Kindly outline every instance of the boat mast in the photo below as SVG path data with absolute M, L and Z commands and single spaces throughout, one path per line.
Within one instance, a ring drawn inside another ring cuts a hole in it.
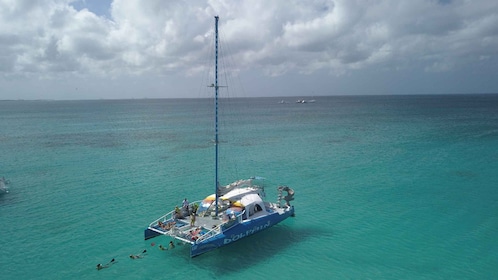
M 219 145 L 218 138 L 218 88 L 219 90 L 218 83 L 218 26 L 219 16 L 215 16 L 215 82 L 214 86 L 215 90 L 215 217 L 219 216 L 218 215 L 218 188 L 219 184 L 218 175 L 218 143 Z

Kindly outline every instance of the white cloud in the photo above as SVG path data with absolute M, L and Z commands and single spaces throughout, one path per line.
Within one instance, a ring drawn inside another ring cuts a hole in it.
M 60 0 L 35 1 L 25 0 L 0 0 L 0 79 L 65 79 L 69 76 L 101 79 L 151 75 L 190 75 L 199 71 L 204 66 L 206 55 L 212 41 L 213 15 L 220 15 L 222 37 L 233 55 L 237 57 L 235 68 L 260 72 L 272 77 L 294 73 L 309 75 L 324 71 L 333 76 L 362 70 L 381 69 L 396 71 L 415 68 L 421 71 L 438 72 L 458 71 L 468 66 L 496 62 L 498 51 L 498 2 L 493 0 L 473 1 L 460 0 L 448 1 L 424 0 L 416 1 L 383 0 L 375 1 L 343 0 L 329 1 L 325 0 L 303 1 L 292 0 L 216 1 L 113 0 L 108 17 L 98 15 L 87 9 L 76 10 L 72 4 L 84 5 L 88 1 Z

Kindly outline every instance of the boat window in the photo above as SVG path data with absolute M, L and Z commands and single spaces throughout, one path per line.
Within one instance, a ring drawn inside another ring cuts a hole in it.
M 255 212 L 262 211 L 262 209 L 260 205 L 258 204 L 256 204 L 255 208 Z

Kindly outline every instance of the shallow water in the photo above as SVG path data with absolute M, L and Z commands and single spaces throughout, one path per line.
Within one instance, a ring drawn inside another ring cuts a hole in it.
M 230 109 L 222 117 L 220 183 L 224 184 L 252 176 L 262 176 L 275 186 L 286 184 L 295 190 L 296 216 L 270 229 L 199 257 L 190 260 L 187 246 L 178 245 L 174 250 L 160 251 L 157 244 L 167 245 L 169 238 L 160 237 L 144 242 L 142 233 L 148 223 L 169 211 L 186 197 L 192 200 L 202 199 L 213 191 L 213 152 L 209 101 L 201 99 L 180 100 L 52 101 L 0 101 L 0 145 L 1 151 L 0 174 L 11 181 L 9 194 L 0 196 L 1 254 L 2 279 L 22 279 L 115 278 L 126 279 L 166 277 L 174 279 L 195 275 L 218 279 L 311 276 L 321 276 L 334 279 L 492 279 L 498 277 L 498 216 L 498 95 L 452 95 L 447 96 L 398 96 L 320 97 L 312 104 L 278 103 L 281 98 L 235 99 L 230 101 Z M 113 257 L 117 262 L 108 268 L 96 271 L 95 264 L 109 262 Z M 127 257 L 145 250 L 149 251 L 143 259 L 132 260 Z M 267 195 L 276 199 L 276 192 L 268 188 Z

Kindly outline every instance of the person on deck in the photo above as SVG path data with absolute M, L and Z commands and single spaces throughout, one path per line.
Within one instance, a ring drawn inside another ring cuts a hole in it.
M 195 225 L 196 216 L 193 212 L 190 217 L 191 218 L 190 221 L 190 226 L 192 227 L 196 226 Z
M 189 203 L 187 199 L 185 197 L 182 203 L 183 210 L 187 212 L 188 214 L 189 210 Z
M 178 206 L 175 206 L 174 214 L 174 218 L 175 220 L 180 218 L 182 217 L 180 209 Z

